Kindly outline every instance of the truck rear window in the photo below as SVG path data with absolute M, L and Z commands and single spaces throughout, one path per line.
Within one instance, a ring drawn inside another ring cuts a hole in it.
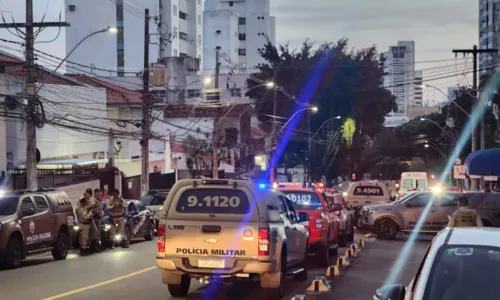
M 285 191 L 283 192 L 293 205 L 295 209 L 300 210 L 308 210 L 315 209 L 318 207 L 322 206 L 321 202 L 317 194 L 312 192 L 304 192 L 296 191 L 298 192 L 290 191 Z
M 354 196 L 384 196 L 384 193 L 382 188 L 378 186 L 360 186 L 362 185 L 355 187 L 353 193 Z
M 182 194 L 177 204 L 176 210 L 180 213 L 197 213 L 220 214 L 247 214 L 250 210 L 250 202 L 245 192 L 235 189 L 189 189 Z
M 18 201 L 18 197 L 0 197 L 0 215 L 6 216 L 9 215 L 16 213 L 17 209 Z

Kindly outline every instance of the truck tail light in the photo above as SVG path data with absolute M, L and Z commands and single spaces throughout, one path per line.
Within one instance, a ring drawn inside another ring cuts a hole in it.
M 158 239 L 157 246 L 158 252 L 165 252 L 165 225 L 159 225 L 157 229 L 157 233 Z
M 259 230 L 258 243 L 258 255 L 261 256 L 266 256 L 270 254 L 270 248 L 269 250 L 270 244 L 270 232 L 269 228 L 260 228 Z

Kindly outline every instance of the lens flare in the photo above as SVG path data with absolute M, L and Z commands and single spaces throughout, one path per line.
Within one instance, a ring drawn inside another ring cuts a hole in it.
M 477 127 L 479 121 L 483 116 L 487 108 L 489 101 L 493 99 L 500 82 L 500 72 L 497 71 L 489 80 L 486 86 L 473 109 L 469 119 L 464 129 L 461 134 L 453 151 L 446 164 L 445 168 L 440 176 L 440 181 L 444 182 L 451 171 L 456 161 L 464 147 L 469 140 L 472 129 Z M 426 206 L 413 230 L 395 262 L 391 268 L 390 272 L 383 285 L 395 284 L 397 279 L 399 279 L 405 263 L 411 253 L 418 234 L 435 200 L 435 196 L 433 195 Z

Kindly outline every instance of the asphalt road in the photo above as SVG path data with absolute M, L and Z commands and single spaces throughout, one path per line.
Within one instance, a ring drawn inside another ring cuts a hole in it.
M 2 299 L 45 299 L 64 299 L 68 300 L 85 299 L 118 299 L 122 300 L 133 299 L 171 299 L 166 286 L 161 283 L 160 273 L 155 266 L 154 259 L 156 252 L 155 242 L 137 242 L 127 249 L 120 248 L 86 257 L 79 257 L 77 252 L 72 252 L 65 261 L 54 261 L 50 255 L 44 255 L 28 259 L 22 268 L 14 270 L 0 270 L 0 288 Z M 367 247 L 353 263 L 352 267 L 345 271 L 341 277 L 332 280 L 332 290 L 324 293 L 307 295 L 309 299 L 371 299 L 375 290 L 382 284 L 406 240 L 388 241 L 367 241 Z M 242 282 L 233 286 L 209 285 L 201 285 L 193 279 L 187 299 L 262 299 L 262 295 L 256 284 Z M 408 283 L 413 276 L 428 244 L 429 239 L 416 242 L 402 272 L 401 282 Z M 306 294 L 306 290 L 316 276 L 323 276 L 327 270 L 316 268 L 312 260 L 309 271 L 309 281 L 300 284 L 290 279 L 286 282 L 287 296 L 283 299 L 288 299 L 297 294 Z M 343 254 L 343 248 L 338 251 Z

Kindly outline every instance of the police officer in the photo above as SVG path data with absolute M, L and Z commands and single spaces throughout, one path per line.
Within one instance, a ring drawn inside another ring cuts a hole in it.
M 76 213 L 79 224 L 80 232 L 79 238 L 80 248 L 80 255 L 84 256 L 92 253 L 88 248 L 89 235 L 91 226 L 91 222 L 93 221 L 94 209 L 96 205 L 96 201 L 92 197 L 92 189 L 88 188 L 84 193 L 84 197 L 80 199 L 77 203 Z
M 112 220 L 112 226 L 110 232 L 111 239 L 115 241 L 116 234 L 120 235 L 121 239 L 121 244 L 123 248 L 128 248 L 128 243 L 127 239 L 125 235 L 125 219 L 124 217 L 126 212 L 127 204 L 125 200 L 120 196 L 120 191 L 116 188 L 112 196 L 109 200 L 108 198 L 106 207 Z
M 483 227 L 482 221 L 479 215 L 476 210 L 468 207 L 468 199 L 466 195 L 461 195 L 458 201 L 458 209 L 450 216 L 449 221 L 447 227 Z
M 97 230 L 97 234 L 96 236 L 92 236 L 91 247 L 92 252 L 102 252 L 101 243 L 101 219 L 103 218 L 104 214 L 101 201 L 101 191 L 99 188 L 95 188 L 97 189 L 94 189 L 94 199 L 96 203 L 94 210 L 93 220 L 95 224 Z

